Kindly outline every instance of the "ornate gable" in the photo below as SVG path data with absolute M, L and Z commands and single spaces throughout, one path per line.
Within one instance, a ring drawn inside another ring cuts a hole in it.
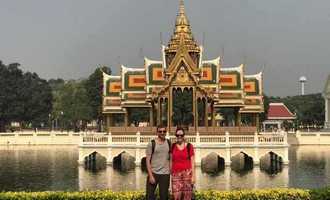
M 188 68 L 184 63 L 185 62 L 181 62 L 178 68 L 177 67 L 177 72 L 173 74 L 173 76 L 172 80 L 170 84 L 173 85 L 196 85 L 196 82 Z

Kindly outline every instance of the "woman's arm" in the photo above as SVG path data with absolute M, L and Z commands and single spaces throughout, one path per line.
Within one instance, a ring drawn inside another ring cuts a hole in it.
M 196 181 L 195 176 L 195 156 L 191 156 L 191 160 L 192 172 L 192 184 L 195 184 L 195 179 Z
M 195 156 L 191 156 L 190 158 L 191 162 L 191 170 L 192 174 L 191 181 L 192 184 L 195 184 L 196 179 L 195 164 Z

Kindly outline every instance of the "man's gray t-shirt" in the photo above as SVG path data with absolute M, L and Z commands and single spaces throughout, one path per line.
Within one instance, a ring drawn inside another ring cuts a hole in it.
M 155 148 L 154 152 L 152 156 L 151 165 L 152 172 L 156 174 L 170 174 L 169 163 L 169 146 L 167 141 L 165 140 L 163 144 L 158 144 L 156 140 L 155 141 Z M 153 143 L 149 142 L 146 150 L 146 154 L 147 156 L 151 156 L 152 152 L 152 144 Z

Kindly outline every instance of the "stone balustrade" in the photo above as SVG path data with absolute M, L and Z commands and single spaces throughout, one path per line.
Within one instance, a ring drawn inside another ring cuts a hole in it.
M 281 145 L 287 145 L 287 137 L 286 133 L 261 135 L 256 133 L 253 135 L 230 135 L 228 132 L 224 135 L 203 135 L 189 136 L 189 135 L 185 137 L 187 141 L 196 145 L 217 145 L 221 146 L 232 145 L 236 146 L 245 145 Z M 121 146 L 130 145 L 145 145 L 156 136 L 148 136 L 142 135 L 138 132 L 134 135 L 104 135 L 100 136 L 99 134 L 82 136 L 81 146 L 96 145 L 123 145 Z M 176 141 L 174 136 L 167 136 L 172 142 Z

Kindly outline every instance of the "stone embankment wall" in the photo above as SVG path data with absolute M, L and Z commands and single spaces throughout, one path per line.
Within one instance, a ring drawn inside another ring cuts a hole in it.
M 15 132 L 11 133 L 0 133 L 0 145 L 78 145 L 80 141 L 80 135 L 85 133 L 62 132 L 61 132 Z
M 288 143 L 291 145 L 330 145 L 330 132 L 302 132 L 296 131 L 298 132 L 294 135 L 288 136 Z

